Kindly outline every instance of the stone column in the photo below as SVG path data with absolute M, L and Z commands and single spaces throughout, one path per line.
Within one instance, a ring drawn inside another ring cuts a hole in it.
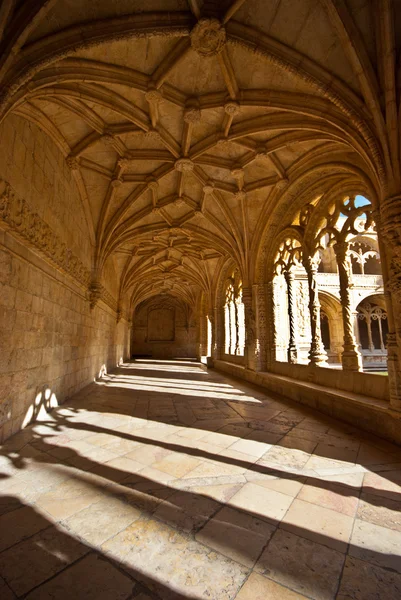
M 265 367 L 260 370 L 270 370 L 274 362 L 276 361 L 277 345 L 276 316 L 276 305 L 275 284 L 275 280 L 274 278 L 266 284 L 265 301 L 265 350 L 264 354 L 265 358 Z
M 208 357 L 207 366 L 214 367 L 214 361 L 221 359 L 222 347 L 222 335 L 221 318 L 220 311 L 219 307 L 214 307 L 213 311 L 213 315 L 210 315 L 211 326 L 212 330 L 212 356 Z
M 290 269 L 284 272 L 284 274 L 287 286 L 288 298 L 289 333 L 289 344 L 287 352 L 288 362 L 294 365 L 297 361 L 296 331 L 296 309 L 295 300 L 296 292 L 294 283 L 295 279 L 294 272 Z
M 342 365 L 344 370 L 353 371 L 362 371 L 362 361 L 361 356 L 357 348 L 354 332 L 354 316 L 351 307 L 351 302 L 350 287 L 351 283 L 349 253 L 349 245 L 345 242 L 337 242 L 334 246 L 337 262 L 339 275 L 340 293 L 342 307 L 342 311 L 344 334 L 344 349 L 342 355 Z
M 401 411 L 401 363 L 400 359 L 401 351 L 401 232 L 401 195 L 393 197 L 387 198 L 381 203 L 380 211 L 375 211 L 373 215 L 376 223 L 382 267 L 388 321 L 387 348 L 387 361 L 391 408 Z
M 318 295 L 318 286 L 317 277 L 318 265 L 316 261 L 311 257 L 306 256 L 304 259 L 304 266 L 307 273 L 309 293 L 309 307 L 311 331 L 311 345 L 309 355 L 309 364 L 313 366 L 325 366 L 327 362 L 327 355 L 322 342 L 321 331 L 320 308 L 320 303 Z
M 267 313 L 266 309 L 267 293 L 267 289 L 270 284 L 256 284 L 252 287 L 255 308 L 254 329 L 255 336 L 254 343 L 254 356 L 255 354 L 254 369 L 257 371 L 267 371 Z
M 245 367 L 249 369 L 255 370 L 255 326 L 256 328 L 255 318 L 253 310 L 253 299 L 252 288 L 245 287 L 242 291 L 242 301 L 244 306 L 245 326 L 245 346 L 244 351 Z

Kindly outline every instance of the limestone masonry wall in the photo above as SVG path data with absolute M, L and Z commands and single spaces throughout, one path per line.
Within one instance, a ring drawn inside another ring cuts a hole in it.
M 85 293 L 77 287 L 71 279 L 57 271 L 8 234 L 0 230 L 0 328 L 2 332 L 0 340 L 0 442 L 37 417 L 41 403 L 59 403 L 92 381 L 104 365 L 109 369 L 116 365 L 121 358 L 126 358 L 129 351 L 128 323 L 122 319 L 117 325 L 115 313 L 101 303 L 91 312 Z

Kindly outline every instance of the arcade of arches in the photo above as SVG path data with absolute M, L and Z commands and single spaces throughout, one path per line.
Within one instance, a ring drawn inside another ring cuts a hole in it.
M 52 410 L 128 361 L 195 360 L 211 376 L 235 377 L 312 410 L 362 428 L 367 436 L 378 435 L 388 443 L 401 444 L 401 0 L 113 0 L 2 0 L 0 12 L 0 442 L 50 416 Z

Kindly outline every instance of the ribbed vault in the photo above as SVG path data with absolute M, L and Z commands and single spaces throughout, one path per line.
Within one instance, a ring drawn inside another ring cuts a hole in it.
M 273 238 L 282 216 L 307 186 L 321 195 L 334 183 L 360 182 L 361 189 L 373 199 L 383 194 L 383 175 L 393 173 L 391 124 L 383 118 L 377 75 L 385 56 L 370 53 L 369 40 L 374 43 L 374 11 L 353 1 L 315 0 L 292 3 L 292 19 L 288 19 L 288 3 L 281 1 L 233 0 L 221 2 L 175 1 L 130 2 L 38 1 L 21 3 L 5 0 L 0 11 L 0 30 L 3 34 L 0 74 L 4 91 L 1 96 L 2 118 L 14 113 L 39 125 L 62 150 L 78 186 L 93 248 L 93 278 L 101 281 L 104 266 L 110 263 L 120 279 L 120 301 L 133 306 L 164 291 L 194 306 L 202 291 L 211 303 L 219 274 L 231 260 L 239 267 L 245 284 L 255 279 L 256 260 L 269 235 Z M 380 34 L 383 54 L 388 43 L 388 22 L 384 16 Z

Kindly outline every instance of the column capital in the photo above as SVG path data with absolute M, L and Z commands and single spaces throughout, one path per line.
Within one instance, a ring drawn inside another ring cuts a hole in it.
M 345 258 L 349 250 L 349 243 L 343 240 L 339 240 L 333 245 L 333 249 L 335 253 L 338 258 Z

